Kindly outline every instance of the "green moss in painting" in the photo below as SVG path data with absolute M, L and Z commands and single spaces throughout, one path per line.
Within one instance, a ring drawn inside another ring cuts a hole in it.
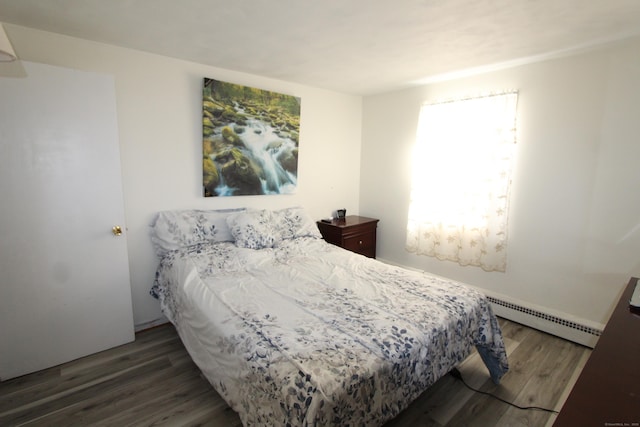
M 218 170 L 214 162 L 208 157 L 203 157 L 203 183 L 205 190 L 210 194 L 215 194 L 215 189 L 219 184 L 220 178 Z
M 222 130 L 222 136 L 225 142 L 230 143 L 230 144 L 238 146 L 238 145 L 242 145 L 242 141 L 238 135 L 228 126 L 225 126 Z

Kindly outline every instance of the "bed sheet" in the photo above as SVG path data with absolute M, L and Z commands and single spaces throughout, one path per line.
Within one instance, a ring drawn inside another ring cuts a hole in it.
M 347 251 L 315 238 L 299 238 L 284 241 L 275 248 L 258 250 L 239 248 L 230 242 L 197 245 L 168 253 L 161 261 L 152 294 L 160 299 L 162 310 L 176 328 L 192 358 L 216 390 L 239 415 L 244 425 L 380 425 L 394 417 L 431 385 L 467 357 L 475 345 L 496 383 L 509 368 L 499 326 L 488 302 L 480 292 L 464 284 L 392 266 Z

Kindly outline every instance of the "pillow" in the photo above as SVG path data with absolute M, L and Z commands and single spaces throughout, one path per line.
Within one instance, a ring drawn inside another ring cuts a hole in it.
M 170 251 L 194 245 L 200 243 L 211 242 L 234 241 L 226 221 L 227 216 L 246 210 L 243 208 L 237 209 L 211 210 L 175 210 L 159 212 L 151 223 L 151 240 L 158 255 L 162 257 Z
M 291 239 L 301 237 L 312 237 L 321 239 L 322 237 L 316 224 L 307 214 L 305 210 L 301 207 L 293 207 L 289 208 L 283 209 L 274 212 L 274 218 L 276 222 L 276 226 L 282 239 Z
M 255 249 L 272 248 L 280 239 L 280 235 L 278 230 L 275 226 L 274 216 L 272 212 L 268 210 L 248 210 L 229 215 L 226 220 L 230 230 L 235 240 L 236 246 L 243 248 Z

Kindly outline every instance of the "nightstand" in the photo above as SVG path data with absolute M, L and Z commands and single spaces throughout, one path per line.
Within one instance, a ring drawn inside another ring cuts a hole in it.
M 318 228 L 325 241 L 362 255 L 372 258 L 376 258 L 376 231 L 378 219 L 364 217 L 360 216 L 351 215 L 341 219 L 333 219 L 331 222 L 317 221 Z

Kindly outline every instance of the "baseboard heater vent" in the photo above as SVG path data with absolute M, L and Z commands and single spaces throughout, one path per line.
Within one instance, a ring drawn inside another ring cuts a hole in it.
M 583 319 L 584 323 L 568 314 L 563 319 L 563 313 L 552 314 L 544 311 L 543 307 L 539 310 L 531 306 L 527 308 L 527 303 L 523 301 L 519 304 L 515 301 L 506 301 L 511 298 L 498 298 L 498 294 L 493 294 L 484 288 L 476 288 L 483 294 L 492 305 L 494 313 L 498 316 L 524 325 L 565 339 L 589 347 L 594 348 L 604 329 L 604 325 Z M 404 266 L 378 257 L 382 262 L 419 272 L 431 277 L 435 276 L 426 271 Z
M 577 331 L 598 337 L 602 334 L 602 330 L 584 325 L 542 312 L 513 303 L 504 301 L 487 295 L 487 300 L 494 304 L 529 315 L 550 322 L 557 324 L 561 326 L 573 329 Z

